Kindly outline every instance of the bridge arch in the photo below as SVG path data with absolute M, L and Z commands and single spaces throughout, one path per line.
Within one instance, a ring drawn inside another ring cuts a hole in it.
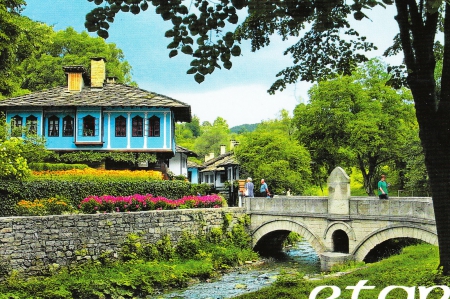
M 411 238 L 418 239 L 433 245 L 438 245 L 437 233 L 431 230 L 413 225 L 396 224 L 398 225 L 392 225 L 375 231 L 370 234 L 363 239 L 356 247 L 352 253 L 357 261 L 362 261 L 370 251 L 377 245 L 381 243 L 390 239 L 399 238 Z
M 252 238 L 252 246 L 255 247 L 259 240 L 269 233 L 276 231 L 288 231 L 295 232 L 302 236 L 313 248 L 318 255 L 325 251 L 326 249 L 325 247 L 318 237 L 308 229 L 306 225 L 295 221 L 289 220 L 272 220 L 262 224 L 253 231 Z
M 328 225 L 324 232 L 323 238 L 326 240 L 330 240 L 333 233 L 337 230 L 341 230 L 345 232 L 349 238 L 350 239 L 355 241 L 356 239 L 356 235 L 352 227 L 348 224 L 342 221 L 337 221 Z

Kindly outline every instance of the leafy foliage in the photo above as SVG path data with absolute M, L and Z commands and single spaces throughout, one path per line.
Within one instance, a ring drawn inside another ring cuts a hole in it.
M 143 181 L 148 180 L 163 180 L 162 172 L 158 171 L 134 170 L 136 171 L 126 170 L 108 170 L 89 168 L 84 167 L 82 168 L 74 168 L 67 170 L 41 171 L 33 171 L 31 180 L 55 180 L 78 181 L 124 181 L 139 180 Z
M 297 194 L 301 194 L 306 187 L 311 183 L 310 158 L 309 152 L 295 140 L 289 137 L 289 124 L 286 128 L 282 121 L 278 120 L 270 123 L 264 123 L 253 132 L 244 134 L 239 138 L 240 144 L 235 150 L 235 154 L 243 170 L 252 177 L 255 183 L 259 179 L 264 178 L 268 185 L 271 192 L 277 194 L 284 194 L 288 189 Z M 254 190 L 259 190 L 257 182 Z
M 52 171 L 61 170 L 80 169 L 85 169 L 89 167 L 88 165 L 84 164 L 75 164 L 55 163 L 35 162 L 33 163 L 29 163 L 28 165 L 31 170 L 36 171 Z
M 0 89 L 0 94 L 4 96 L 19 95 L 39 90 L 66 85 L 65 77 L 62 67 L 69 65 L 83 65 L 90 71 L 90 57 L 105 57 L 108 62 L 106 70 L 109 76 L 115 76 L 118 82 L 136 85 L 131 79 L 131 67 L 125 59 L 122 50 L 118 49 L 115 44 L 107 43 L 101 38 L 93 38 L 86 32 L 78 33 L 72 27 L 59 31 L 54 31 L 52 27 L 42 23 L 33 21 L 17 14 L 15 9 L 7 18 L 13 20 L 14 27 L 1 26 L 2 29 L 8 30 L 9 40 L 15 47 L 8 46 L 8 51 L 1 52 L 9 55 L 2 64 L 3 69 L 0 76 L 0 82 L 4 83 Z M 24 3 L 21 1 L 9 1 L 9 3 Z
M 4 95 L 11 94 L 17 87 L 18 83 L 14 79 L 12 68 L 16 62 L 16 61 L 20 59 L 16 54 L 17 49 L 16 44 L 21 32 L 21 28 L 19 22 L 20 17 L 19 14 L 26 1 L 20 0 L 13 0 L 9 1 L 1 1 L 0 4 L 0 75 L 0 98 Z
M 157 160 L 156 154 L 152 153 L 143 153 L 121 152 L 106 152 L 84 151 L 80 151 L 76 152 L 64 153 L 54 157 L 55 161 L 60 161 L 68 163 L 89 163 L 102 162 L 108 159 L 118 162 L 127 162 L 133 165 L 137 163 L 142 162 L 148 161 L 150 163 L 155 163 Z
M 0 144 L 0 179 L 11 179 L 20 180 L 24 179 L 29 176 L 31 172 L 28 167 L 26 159 L 22 155 L 22 151 L 20 145 L 22 141 L 14 137 L 13 139 L 1 141 Z
M 32 201 L 28 201 L 24 200 L 19 201 L 16 206 L 16 215 L 23 216 L 33 216 L 56 215 L 60 215 L 64 213 L 70 213 L 75 211 L 75 208 L 71 204 L 68 199 L 58 196 L 51 198 L 47 199 L 36 199 Z
M 303 144 L 311 151 L 313 160 L 319 165 L 314 167 L 325 167 L 327 175 L 337 166 L 357 166 L 363 177 L 367 194 L 373 194 L 377 177 L 383 165 L 395 165 L 394 162 L 402 160 L 405 148 L 411 136 L 418 136 L 418 128 L 415 120 L 414 109 L 410 92 L 406 90 L 397 91 L 386 85 L 389 76 L 384 71 L 384 65 L 374 59 L 362 67 L 351 76 L 344 76 L 332 80 L 319 82 L 310 91 L 311 103 L 298 105 L 294 113 L 294 119 L 297 129 L 296 134 L 301 144 Z
M 307 80 L 316 80 L 318 76 L 325 79 L 333 73 L 349 74 L 357 63 L 367 60 L 360 50 L 367 51 L 375 48 L 373 44 L 368 42 L 353 29 L 348 29 L 350 23 L 345 19 L 353 13 L 355 18 L 359 20 L 365 16 L 361 9 L 374 7 L 379 3 L 372 0 L 357 1 L 355 5 L 350 5 L 338 0 L 328 1 L 274 1 L 270 0 L 246 1 L 232 1 L 224 0 L 214 3 L 204 0 L 194 0 L 195 10 L 190 10 L 181 1 L 167 2 L 141 0 L 135 1 L 98 0 L 94 2 L 102 6 L 96 8 L 86 15 L 86 28 L 104 38 L 108 37 L 108 30 L 117 13 L 131 11 L 134 15 L 148 9 L 149 5 L 153 5 L 157 14 L 160 14 L 163 20 L 172 22 L 173 28 L 165 32 L 165 36 L 171 40 L 167 47 L 169 51 L 169 57 L 175 57 L 179 52 L 193 56 L 188 73 L 193 75 L 196 82 L 200 83 L 204 81 L 206 75 L 213 73 L 216 68 L 230 69 L 232 65 L 232 58 L 242 55 L 239 43 L 243 40 L 250 40 L 253 52 L 270 44 L 270 35 L 277 33 L 285 39 L 290 36 L 297 37 L 306 26 L 302 23 L 312 22 L 311 30 L 294 46 L 285 52 L 293 55 L 295 67 L 284 70 L 278 76 L 285 75 L 272 86 L 271 92 L 284 88 L 285 83 L 292 83 L 298 79 Z M 242 14 L 237 11 L 247 9 L 247 16 L 235 30 L 235 24 L 239 23 Z M 343 29 L 351 39 L 347 41 L 341 38 Z
M 415 196 L 428 196 L 431 192 L 429 182 L 428 174 L 425 165 L 423 148 L 418 138 L 414 139 L 411 139 L 406 148 L 405 152 L 407 155 L 405 170 L 404 174 L 405 178 L 405 189 L 412 192 Z
M 227 122 L 222 117 L 217 117 L 215 121 L 211 124 L 208 122 L 204 122 L 201 127 L 201 135 L 195 140 L 194 147 L 195 151 L 201 158 L 210 153 L 214 153 L 217 157 L 220 152 L 220 145 L 227 145 L 229 142 L 229 128 Z

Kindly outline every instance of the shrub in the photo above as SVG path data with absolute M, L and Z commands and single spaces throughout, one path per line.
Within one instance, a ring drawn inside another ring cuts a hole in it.
M 83 199 L 93 195 L 98 195 L 109 194 L 115 196 L 126 196 L 137 193 L 142 194 L 146 194 L 150 193 L 156 196 L 161 196 L 170 199 L 177 199 L 190 194 L 190 184 L 183 181 L 171 181 L 139 179 L 126 179 L 114 181 L 109 181 L 103 178 L 96 180 L 95 178 L 77 181 L 66 179 L 60 179 L 56 177 L 51 179 L 19 181 L 13 180 L 0 180 L 0 216 L 12 216 L 16 215 L 15 206 L 21 200 L 33 201 L 37 198 L 50 198 L 60 196 L 68 199 L 72 206 L 77 207 Z
M 124 212 L 157 210 L 169 210 L 179 208 L 213 208 L 225 206 L 227 202 L 219 195 L 197 196 L 192 196 L 184 197 L 178 200 L 171 200 L 164 197 L 156 197 L 150 194 L 142 195 L 136 194 L 129 196 L 112 196 L 108 195 L 100 196 L 90 196 L 82 200 L 78 206 L 81 211 L 89 214 L 101 212 Z
M 22 200 L 17 203 L 16 208 L 16 214 L 23 216 L 33 216 L 56 215 L 60 215 L 66 213 L 74 212 L 75 209 L 71 206 L 70 202 L 65 198 L 60 196 L 56 196 L 48 199 L 36 199 L 32 201 Z
M 176 254 L 183 259 L 186 259 L 198 257 L 201 249 L 202 249 L 202 240 L 198 237 L 195 236 L 185 231 L 184 231 L 176 247 Z
M 37 163 L 31 163 L 29 164 L 29 168 L 34 171 L 42 172 L 43 171 L 58 171 L 63 170 L 80 169 L 84 169 L 89 168 L 89 166 L 85 164 L 75 164 L 55 163 L 39 163 L 35 162 Z
M 213 184 L 201 183 L 203 184 L 192 184 L 191 186 L 191 190 L 190 194 L 196 195 L 201 194 L 199 195 L 204 195 L 217 193 L 217 191 L 215 189 Z
M 6 179 L 21 180 L 26 178 L 30 175 L 30 171 L 27 163 L 27 159 L 23 155 L 23 144 L 22 140 L 14 137 L 9 140 L 0 141 L 0 179 Z
M 80 180 L 104 180 L 109 181 L 113 180 L 126 181 L 137 179 L 138 180 L 162 180 L 164 175 L 159 171 L 154 171 L 138 170 L 134 171 L 128 170 L 106 170 L 90 168 L 86 167 L 87 168 L 73 168 L 66 170 L 44 171 L 32 171 L 32 179 L 38 180 L 41 179 L 75 180 L 79 181 Z

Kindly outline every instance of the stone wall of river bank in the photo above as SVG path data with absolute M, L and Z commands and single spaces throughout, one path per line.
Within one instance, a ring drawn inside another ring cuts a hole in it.
M 0 218 L 0 274 L 6 274 L 13 270 L 17 270 L 32 275 L 45 271 L 53 264 L 63 265 L 97 258 L 103 253 L 108 251 L 116 255 L 120 247 L 130 233 L 142 232 L 145 240 L 149 242 L 155 242 L 165 235 L 169 235 L 175 245 L 184 231 L 194 234 L 201 232 L 206 232 L 215 227 L 221 227 L 224 222 L 224 213 L 232 216 L 230 228 L 245 214 L 245 208 L 221 208 L 219 209 L 195 209 L 167 210 L 126 213 L 64 215 L 24 217 L 10 217 Z

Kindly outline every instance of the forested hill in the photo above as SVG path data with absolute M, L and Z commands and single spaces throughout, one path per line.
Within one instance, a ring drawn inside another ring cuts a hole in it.
M 238 134 L 248 132 L 253 132 L 256 128 L 258 124 L 256 123 L 254 124 L 245 124 L 237 126 L 230 128 L 231 133 L 236 133 Z

